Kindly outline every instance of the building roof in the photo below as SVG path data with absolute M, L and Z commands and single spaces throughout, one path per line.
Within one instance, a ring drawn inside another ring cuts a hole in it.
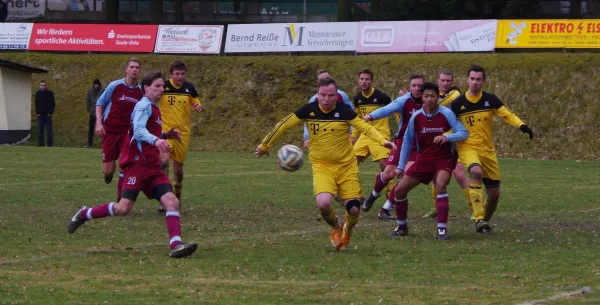
M 44 69 L 21 64 L 4 59 L 0 59 L 0 68 L 6 68 L 23 71 L 25 72 L 36 73 L 46 73 L 49 71 Z

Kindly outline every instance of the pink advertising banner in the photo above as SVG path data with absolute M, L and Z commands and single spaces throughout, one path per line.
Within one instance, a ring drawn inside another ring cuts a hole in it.
M 383 53 L 428 52 L 471 52 L 494 51 L 497 26 L 497 20 L 461 20 L 457 21 L 409 21 L 387 22 L 359 22 L 359 41 L 357 48 L 357 53 Z

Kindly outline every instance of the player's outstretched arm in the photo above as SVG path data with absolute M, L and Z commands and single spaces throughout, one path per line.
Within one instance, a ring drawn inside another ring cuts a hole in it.
M 304 121 L 297 117 L 295 113 L 291 113 L 279 122 L 268 134 L 262 141 L 258 146 L 256 152 L 256 156 L 259 157 L 267 153 L 269 149 L 273 146 L 274 142 L 289 129 L 295 126 L 302 124 Z
M 403 108 L 406 101 L 411 96 L 409 95 L 405 95 L 398 98 L 389 104 L 374 111 L 369 114 L 371 116 L 371 120 L 377 120 L 388 116 L 394 113 L 395 112 L 401 112 Z
M 367 123 L 363 120 L 356 116 L 355 118 L 349 121 L 350 124 L 364 136 L 366 136 L 383 146 L 384 146 L 390 149 L 395 149 L 395 144 L 385 139 L 383 135 L 375 128 Z
M 415 112 L 411 117 L 407 126 L 403 139 L 402 147 L 400 153 L 400 157 L 397 169 L 403 173 L 405 171 L 405 167 L 408 160 L 412 151 L 412 145 L 415 137 L 414 126 L 414 119 L 418 112 Z M 397 173 L 398 175 L 398 170 Z
M 440 111 L 446 118 L 450 125 L 452 132 L 451 134 L 447 134 L 443 135 L 449 142 L 455 142 L 462 141 L 466 140 L 469 136 L 469 132 L 464 126 L 458 119 L 452 110 L 445 107 L 440 107 Z
M 133 113 L 132 123 L 133 127 L 133 137 L 136 141 L 141 142 L 145 142 L 151 145 L 155 146 L 155 142 L 160 139 L 149 132 L 146 127 L 148 119 L 149 119 L 152 113 L 151 104 L 146 101 L 139 101 L 134 108 Z M 168 149 L 168 143 L 167 146 Z

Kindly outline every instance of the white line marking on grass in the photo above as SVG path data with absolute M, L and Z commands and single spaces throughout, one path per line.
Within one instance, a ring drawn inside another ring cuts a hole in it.
M 553 301 L 561 299 L 568 298 L 579 295 L 583 294 L 582 290 L 576 290 L 578 291 L 564 293 L 560 293 L 547 298 L 533 301 L 527 301 L 523 303 L 518 304 L 520 305 L 534 305 L 543 304 L 547 302 Z

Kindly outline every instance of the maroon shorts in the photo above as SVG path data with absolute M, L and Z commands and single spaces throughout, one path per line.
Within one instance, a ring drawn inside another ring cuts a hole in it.
M 128 164 L 124 169 L 124 177 L 122 189 L 123 197 L 134 201 L 137 198 L 129 198 L 125 196 L 125 194 L 135 192 L 135 197 L 137 197 L 137 192 L 142 191 L 148 199 L 161 199 L 154 197 L 158 196 L 154 192 L 156 187 L 160 185 L 167 185 L 171 187 L 170 181 L 168 177 L 160 167 L 151 167 L 144 164 L 136 163 Z M 161 197 L 164 193 L 159 195 Z
M 390 151 L 388 159 L 386 163 L 386 167 L 388 165 L 398 166 L 399 161 L 400 157 L 400 153 L 403 141 L 403 138 L 395 138 L 394 143 L 398 149 Z M 418 155 L 418 153 L 416 149 L 416 147 L 413 147 L 412 151 L 409 157 L 408 161 L 415 161 Z
M 119 156 L 122 150 L 122 146 L 125 145 L 125 140 L 128 133 L 105 133 L 102 137 L 102 157 L 103 163 L 113 162 L 119 159 Z
M 427 161 L 420 161 L 418 157 L 415 162 L 405 173 L 406 175 L 419 181 L 424 184 L 429 184 L 436 176 L 439 171 L 446 171 L 450 173 L 453 171 L 456 166 L 457 162 L 457 155 L 455 154 L 452 158 Z

